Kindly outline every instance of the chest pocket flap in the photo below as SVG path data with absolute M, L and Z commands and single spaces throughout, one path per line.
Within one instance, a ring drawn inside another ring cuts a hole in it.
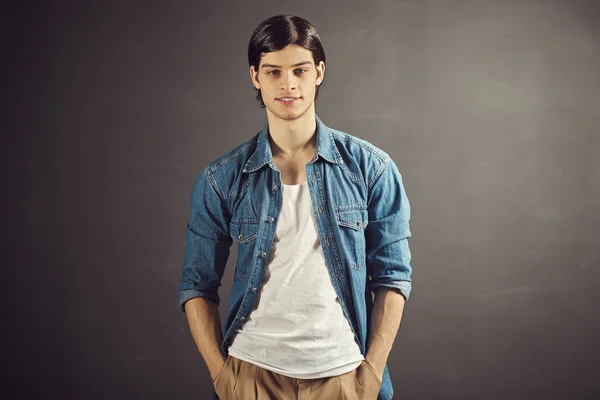
M 258 221 L 243 220 L 241 221 L 232 221 L 230 224 L 230 233 L 233 238 L 240 244 L 244 244 L 256 239 L 258 227 Z
M 347 227 L 356 230 L 360 230 L 365 228 L 368 224 L 368 211 L 365 209 L 350 209 L 346 210 L 338 210 L 336 213 L 336 217 L 339 225 Z

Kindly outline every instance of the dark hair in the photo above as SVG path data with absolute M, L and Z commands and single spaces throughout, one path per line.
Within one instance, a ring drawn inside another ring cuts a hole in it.
M 257 73 L 258 71 L 262 53 L 265 53 L 278 51 L 291 44 L 298 45 L 312 52 L 314 64 L 317 66 L 321 61 L 325 62 L 326 58 L 323 46 L 320 38 L 315 28 L 307 21 L 301 17 L 290 15 L 278 15 L 267 19 L 259 24 L 253 33 L 249 42 L 248 49 L 248 58 L 249 66 L 253 65 Z M 260 89 L 255 89 L 258 91 L 256 98 L 261 104 L 261 108 L 265 108 Z M 316 87 L 315 102 L 317 98 L 321 84 Z

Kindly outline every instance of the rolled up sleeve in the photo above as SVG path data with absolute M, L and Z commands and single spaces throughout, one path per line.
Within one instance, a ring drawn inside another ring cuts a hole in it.
M 179 283 L 179 308 L 185 314 L 185 303 L 189 300 L 196 297 L 203 297 L 220 305 L 218 290 L 230 252 L 230 248 L 233 240 L 230 235 L 229 230 L 230 215 L 214 179 L 206 167 L 197 179 L 191 195 L 191 209 L 189 221 L 186 227 L 186 242 L 182 276 Z
M 370 184 L 369 190 L 368 207 L 369 220 L 366 230 L 366 244 L 367 270 L 370 277 L 370 290 L 374 291 L 381 287 L 388 287 L 398 290 L 406 300 L 409 298 L 412 287 L 411 253 L 409 248 L 408 239 L 411 235 L 409 224 L 410 216 L 410 205 L 402 181 L 402 177 L 396 165 L 392 159 L 388 157 L 381 162 L 378 174 Z

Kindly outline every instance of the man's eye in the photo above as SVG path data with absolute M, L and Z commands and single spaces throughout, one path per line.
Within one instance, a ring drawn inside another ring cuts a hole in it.
M 268 71 L 267 74 L 272 75 L 278 74 L 280 72 L 277 70 L 271 70 L 273 71 Z M 308 70 L 304 69 L 296 69 L 296 72 L 298 72 L 304 73 Z

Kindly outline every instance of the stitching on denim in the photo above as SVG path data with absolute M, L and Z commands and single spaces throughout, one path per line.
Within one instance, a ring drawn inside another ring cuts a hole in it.
M 340 211 L 351 210 L 365 210 L 367 209 L 367 205 L 363 203 L 357 203 L 359 204 L 347 205 L 341 205 L 336 207 L 335 210 L 336 212 Z
M 346 167 L 344 163 L 338 164 L 350 179 L 352 181 L 364 181 L 364 179 L 362 175 L 352 174 Z
M 245 236 L 243 240 L 238 239 L 240 238 L 235 237 L 235 239 L 238 243 L 243 244 L 245 244 L 255 239 L 256 239 L 256 233 L 249 236 Z
M 246 170 L 246 165 L 248 164 L 252 164 L 254 163 L 254 159 L 257 154 L 258 150 L 260 147 L 260 137 L 261 139 L 262 129 L 261 132 L 255 135 L 251 141 L 256 143 L 255 148 L 253 152 L 250 156 L 246 163 L 246 164 L 242 170 L 242 172 L 246 172 L 249 173 L 254 172 L 261 168 L 267 161 L 266 161 L 262 164 L 258 166 L 255 166 L 248 170 Z
M 259 225 L 259 220 L 251 218 L 240 218 L 242 219 L 230 220 L 230 232 L 234 232 L 231 235 L 235 241 L 241 244 L 245 244 L 257 238 L 257 232 Z M 242 231 L 242 225 L 252 228 L 252 232 L 249 235 L 245 236 L 243 240 L 240 240 L 237 233 Z
M 207 167 L 206 170 L 205 168 L 207 178 L 210 184 L 213 188 L 221 201 L 225 209 L 229 211 L 229 208 L 226 203 L 223 195 L 218 187 L 217 183 L 214 177 L 211 172 Z
M 389 156 L 382 150 L 376 147 L 372 144 L 364 140 L 344 132 L 335 130 L 332 130 L 333 134 L 337 137 L 345 141 L 349 141 L 354 143 L 367 150 L 374 155 L 382 161 Z
M 243 196 L 246 192 L 248 187 L 250 184 L 254 179 L 256 175 L 255 173 L 250 173 L 246 181 L 242 187 L 239 193 L 234 190 L 230 191 L 229 195 L 233 197 L 239 197 Z
M 364 222 L 358 225 L 356 224 L 352 224 L 344 221 L 338 220 L 338 225 L 350 228 L 351 229 L 358 231 L 361 230 L 367 226 L 367 224 L 368 223 Z
M 353 270 L 360 271 L 364 269 L 366 267 L 365 264 L 351 264 L 351 267 Z
M 380 165 L 377 173 L 374 179 L 369 183 L 368 184 L 368 189 L 371 189 L 374 184 L 382 174 L 385 169 L 388 165 L 391 159 L 389 157 L 382 161 Z
M 369 190 L 382 172 L 385 166 L 390 158 L 388 154 L 363 139 L 358 138 L 351 135 L 347 133 L 339 131 L 333 131 L 334 135 L 340 139 L 349 142 L 355 143 L 360 147 L 368 151 L 373 155 L 379 159 L 380 163 L 379 169 L 375 178 L 369 183 L 365 178 L 360 179 L 364 181 Z
M 361 206 L 363 205 L 359 205 L 355 206 L 339 206 L 336 210 L 336 217 L 338 225 L 350 228 L 356 230 L 361 230 L 365 228 L 368 224 L 368 213 L 366 209 Z M 357 225 L 354 221 L 352 222 L 348 222 L 342 219 L 342 213 L 352 213 L 350 214 L 357 217 L 360 216 L 361 218 L 361 223 Z
M 244 143 L 236 150 L 232 153 L 226 156 L 220 158 L 209 164 L 209 169 L 213 172 L 217 170 L 226 163 L 240 155 L 252 144 L 255 139 L 254 138 Z
M 257 224 L 259 223 L 259 219 L 253 218 L 240 218 L 238 219 L 233 219 L 229 222 L 233 223 L 238 224 L 244 223 L 249 224 Z

